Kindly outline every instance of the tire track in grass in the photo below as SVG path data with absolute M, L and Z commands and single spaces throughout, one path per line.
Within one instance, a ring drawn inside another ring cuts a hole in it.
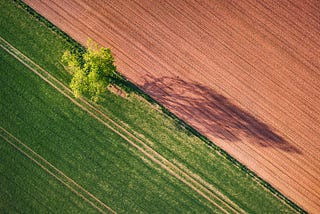
M 112 209 L 101 201 L 91 193 L 78 184 L 73 180 L 58 169 L 48 161 L 33 150 L 9 132 L 2 127 L 0 127 L 0 135 L 4 140 L 5 142 L 9 144 L 45 171 L 73 192 L 100 212 L 105 213 L 109 212 L 112 213 L 117 213 Z
M 76 100 L 73 96 L 72 91 L 66 86 L 22 53 L 0 36 L 0 46 L 11 55 L 14 57 L 42 79 L 57 90 L 60 93 L 66 97 L 72 102 L 108 128 L 117 134 L 148 158 L 182 182 L 215 206 L 225 213 L 247 213 L 245 211 L 226 196 L 218 190 L 198 176 L 190 175 L 186 172 L 171 162 L 154 150 L 140 139 L 111 119 L 98 109 L 89 103 L 86 99 L 82 98 Z M 223 208 L 220 204 L 224 206 Z

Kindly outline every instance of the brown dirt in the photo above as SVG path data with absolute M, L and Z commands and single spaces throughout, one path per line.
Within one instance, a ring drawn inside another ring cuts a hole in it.
M 28 4 L 78 41 L 85 45 L 88 37 L 113 50 L 119 71 L 181 118 L 186 121 L 301 206 L 312 213 L 320 213 L 320 69 L 320 3 L 316 0 L 251 1 L 247 0 L 237 1 L 200 0 L 196 1 L 156 1 L 136 0 L 132 1 L 74 0 L 41 1 L 37 0 L 25 0 Z

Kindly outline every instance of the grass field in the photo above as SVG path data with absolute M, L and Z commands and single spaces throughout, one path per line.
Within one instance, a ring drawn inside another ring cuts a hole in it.
M 1 0 L 0 36 L 24 54 L 26 58 L 21 57 L 15 52 L 10 52 L 28 64 L 29 68 L 2 48 L 0 50 L 1 61 L 0 74 L 0 124 L 2 128 L 0 142 L 1 171 L 0 180 L 1 192 L 0 197 L 0 210 L 6 212 L 36 210 L 40 212 L 52 211 L 57 212 L 65 211 L 76 212 L 110 211 L 103 205 L 106 205 L 116 212 L 202 212 L 230 212 L 271 213 L 294 212 L 293 209 L 261 185 L 249 175 L 197 137 L 193 135 L 171 118 L 159 111 L 157 107 L 134 95 L 126 99 L 120 97 L 109 92 L 104 96 L 106 101 L 95 106 L 84 101 L 71 99 L 61 93 L 70 94 L 60 83 L 67 85 L 71 77 L 64 70 L 59 61 L 64 50 L 72 45 L 14 3 Z M 78 185 L 74 184 L 47 163 L 42 161 L 42 167 L 31 159 L 42 160 L 31 151 L 38 154 L 74 181 Z M 56 78 L 56 80 L 47 75 L 42 78 L 36 74 L 38 64 Z M 30 154 L 30 158 L 16 148 Z M 28 57 L 36 63 L 27 62 Z

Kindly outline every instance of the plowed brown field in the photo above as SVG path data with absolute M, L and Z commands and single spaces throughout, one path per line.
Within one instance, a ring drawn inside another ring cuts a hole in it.
M 30 6 L 84 45 L 89 37 L 103 45 L 111 47 L 116 58 L 119 71 L 178 116 L 190 124 L 306 210 L 315 213 L 320 213 L 320 21 L 320 2 L 316 0 L 251 1 L 247 0 L 221 1 L 217 0 L 181 1 L 163 0 L 159 1 L 141 0 L 124 1 L 82 0 L 59 0 L 53 1 L 25 0 Z

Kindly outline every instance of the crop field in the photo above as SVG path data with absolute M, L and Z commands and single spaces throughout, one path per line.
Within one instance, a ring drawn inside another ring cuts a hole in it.
M 293 213 L 302 210 L 254 176 L 224 153 L 190 131 L 179 121 L 161 111 L 161 107 L 148 101 L 136 94 L 123 98 L 110 92 L 106 92 L 104 101 L 96 105 L 85 99 L 75 99 L 67 85 L 71 78 L 60 63 L 61 54 L 68 48 L 72 48 L 74 44 L 31 15 L 16 2 L 0 0 L 0 86 L 0 213 L 23 212 L 37 212 L 41 213 L 52 212 L 81 212 L 85 213 L 100 212 L 133 213 L 131 212 L 159 213 Z
M 28 0 L 24 1 L 57 26 L 84 45 L 88 37 L 113 50 L 119 71 L 153 98 L 230 154 L 289 198 L 311 213 L 320 213 L 320 161 L 319 156 L 320 146 L 320 48 L 319 1 L 315 0 L 252 1 L 248 0 L 234 1 L 203 1 L 149 1 L 145 0 L 121 1 L 93 0 L 95 1 L 75 0 L 41 1 Z

